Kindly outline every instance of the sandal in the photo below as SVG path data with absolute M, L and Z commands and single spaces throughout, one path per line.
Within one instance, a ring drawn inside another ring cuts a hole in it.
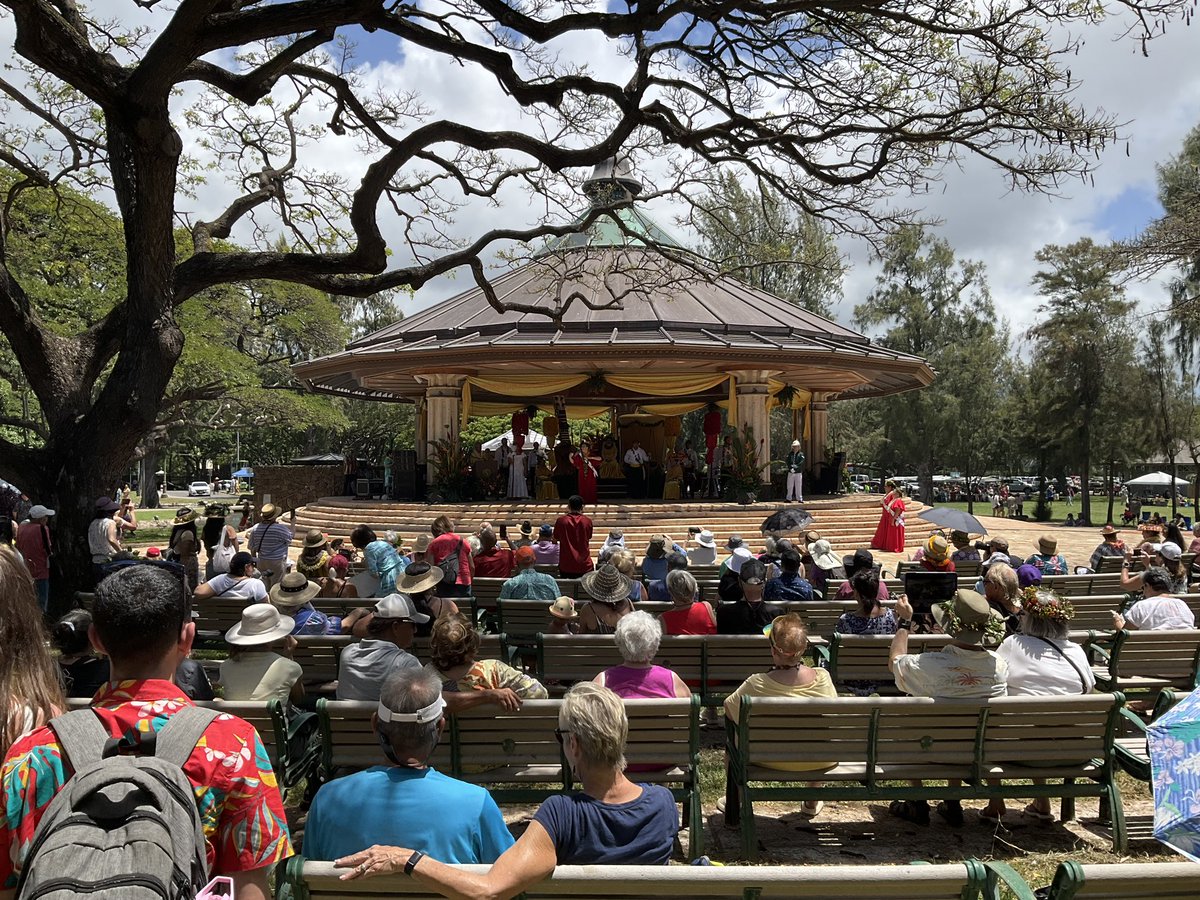
M 997 825 L 1001 823 L 1003 814 L 995 814 L 986 808 L 978 811 L 978 816 L 981 823 L 991 826 Z
M 963 810 L 959 801 L 942 801 L 938 803 L 936 810 L 940 817 L 953 827 L 961 827 L 964 823 Z
M 900 819 L 920 825 L 929 825 L 929 808 L 927 803 L 908 800 L 894 800 L 889 805 L 888 810 L 890 814 Z
M 1027 815 L 1032 817 L 1038 822 L 1042 824 L 1049 824 L 1055 822 L 1055 816 L 1051 813 L 1042 812 L 1031 804 L 1026 806 L 1023 812 Z
M 799 810 L 799 815 L 805 818 L 810 819 L 814 818 L 820 814 L 824 806 L 824 801 L 806 801 Z

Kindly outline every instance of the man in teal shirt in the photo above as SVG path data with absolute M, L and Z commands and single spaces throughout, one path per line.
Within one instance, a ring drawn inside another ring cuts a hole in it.
M 791 445 L 791 451 L 788 455 L 786 462 L 787 466 L 787 486 L 786 501 L 803 502 L 802 490 L 803 472 L 806 457 L 801 448 L 800 440 L 794 440 Z
M 518 549 L 514 555 L 518 571 L 502 585 L 498 599 L 513 599 L 538 600 L 549 604 L 554 602 L 562 593 L 555 579 L 546 573 L 538 572 L 535 567 L 536 557 L 533 547 L 525 546 Z
M 486 790 L 439 773 L 427 764 L 446 727 L 440 679 L 427 669 L 405 669 L 394 672 L 384 683 L 373 726 L 388 763 L 322 785 L 313 801 L 304 835 L 303 853 L 309 859 L 333 861 L 377 844 L 410 847 L 449 863 L 491 864 L 514 842 L 497 805 Z

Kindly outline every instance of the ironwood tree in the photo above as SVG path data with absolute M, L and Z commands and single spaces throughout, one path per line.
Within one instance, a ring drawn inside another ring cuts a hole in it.
M 29 443 L 0 442 L 0 473 L 59 510 L 60 547 L 83 569 L 85 527 L 93 499 L 119 475 L 141 437 L 153 427 L 185 342 L 178 308 L 209 289 L 235 283 L 285 281 L 340 295 L 365 296 L 396 287 L 413 289 L 462 266 L 483 283 L 492 254 L 572 230 L 573 187 L 592 165 L 620 154 L 648 174 L 646 194 L 687 204 L 713 188 L 713 170 L 728 170 L 771 190 L 832 229 L 871 235 L 910 216 L 892 200 L 922 192 L 945 164 L 984 156 L 1015 189 L 1052 190 L 1088 173 L 1098 147 L 1118 137 L 1113 116 L 1081 107 L 1073 97 L 1069 65 L 1082 31 L 1110 14 L 1125 17 L 1134 38 L 1145 40 L 1190 7 L 1188 0 L 1126 0 L 1110 3 L 966 4 L 951 0 L 883 0 L 867 4 L 669 0 L 610 5 L 596 0 L 547 5 L 529 0 L 440 0 L 419 4 L 374 0 L 107 0 L 102 9 L 71 0 L 0 0 L 11 64 L 0 81 L 0 161 L 18 175 L 0 202 L 0 324 L 16 368 L 35 397 L 40 428 Z M 117 296 L 103 316 L 76 329 L 58 329 L 9 263 L 7 215 L 20 195 L 68 185 L 103 196 L 122 218 L 124 279 L 103 287 Z M 410 50 L 490 79 L 505 98 L 504 127 L 490 127 L 424 101 L 419 83 L 391 91 L 359 72 L 341 40 L 350 28 L 391 35 Z M 446 225 L 460 210 L 523 192 L 536 196 L 548 216 L 465 234 Z M 311 161 L 318 147 L 362 161 L 361 176 L 347 178 Z M 530 310 L 553 317 L 577 297 Z M 579 48 L 611 60 L 603 66 L 579 61 Z M 189 230 L 187 253 L 176 246 L 175 227 Z

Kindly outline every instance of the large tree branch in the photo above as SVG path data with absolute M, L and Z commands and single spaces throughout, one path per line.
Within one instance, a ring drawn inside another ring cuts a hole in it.
M 317 30 L 297 39 L 268 60 L 249 72 L 236 74 L 203 59 L 194 60 L 181 71 L 178 80 L 182 82 L 193 80 L 205 82 L 248 105 L 255 104 L 268 94 L 278 79 L 285 74 L 291 73 L 301 57 L 333 39 L 337 32 L 332 26 Z
M 49 438 L 49 432 L 41 422 L 18 416 L 12 416 L 0 415 L 0 426 L 6 426 L 13 427 L 30 431 L 37 435 L 44 440 Z

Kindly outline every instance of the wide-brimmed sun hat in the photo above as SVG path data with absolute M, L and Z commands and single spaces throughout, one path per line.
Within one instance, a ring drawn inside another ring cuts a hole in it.
M 418 534 L 414 540 L 411 549 L 412 553 L 426 553 L 432 541 L 431 535 L 425 534 Z
M 841 560 L 833 551 L 830 542 L 824 539 L 820 539 L 813 543 L 810 549 L 812 558 L 815 565 L 822 570 L 829 571 L 835 569 L 841 564 Z
M 949 542 L 941 535 L 935 534 L 930 536 L 925 546 L 925 558 L 935 563 L 941 563 L 947 559 L 949 551 Z
M 632 588 L 632 581 L 613 565 L 607 563 L 584 575 L 580 580 L 580 588 L 592 599 L 602 603 L 617 604 L 629 598 Z
M 321 588 L 319 584 L 309 581 L 306 576 L 298 572 L 290 572 L 282 577 L 279 583 L 272 587 L 269 594 L 272 603 L 284 609 L 293 609 L 302 606 L 316 596 L 320 592 Z
M 94 507 L 97 512 L 111 513 L 119 509 L 119 505 L 112 497 L 104 496 L 98 498 L 95 502 Z
M 727 563 L 727 568 L 736 573 L 740 573 L 743 563 L 752 558 L 752 554 L 748 548 L 742 547 L 736 547 L 733 551 Z
M 715 548 L 715 537 L 712 531 L 706 529 L 699 532 L 694 539 L 698 545 L 708 548 Z
M 667 537 L 661 534 L 655 534 L 650 537 L 645 555 L 651 559 L 663 559 L 667 554 L 666 547 Z
M 444 573 L 441 568 L 431 566 L 424 570 L 420 569 L 422 564 L 417 563 L 409 566 L 402 574 L 396 585 L 398 591 L 407 594 L 417 594 L 432 590 L 441 582 Z
M 952 617 L 959 628 L 951 634 L 955 639 L 967 643 L 982 644 L 989 621 L 994 618 L 1001 619 L 1000 615 L 992 609 L 985 597 L 972 590 L 958 589 L 952 600 L 932 605 L 932 613 L 937 624 L 949 633 L 948 622 Z
M 327 536 L 319 529 L 309 529 L 306 534 L 305 540 L 303 545 L 304 549 L 314 549 L 325 545 L 328 541 Z
M 176 525 L 189 523 L 195 521 L 197 514 L 193 509 L 187 506 L 182 506 L 177 511 L 173 523 Z
M 1101 533 L 1105 537 L 1118 535 L 1118 529 L 1116 529 L 1112 523 L 1108 523 L 1102 528 Z
M 554 617 L 560 619 L 568 620 L 577 618 L 579 613 L 575 610 L 574 601 L 568 597 L 558 597 L 549 607 L 549 613 Z
M 292 617 L 284 615 L 271 603 L 257 603 L 246 607 L 242 613 L 240 622 L 229 629 L 226 634 L 226 641 L 236 646 L 252 646 L 272 643 L 291 634 L 295 627 L 295 622 Z
M 1037 544 L 1041 555 L 1052 556 L 1056 554 L 1058 541 L 1052 534 L 1044 534 L 1038 538 Z

